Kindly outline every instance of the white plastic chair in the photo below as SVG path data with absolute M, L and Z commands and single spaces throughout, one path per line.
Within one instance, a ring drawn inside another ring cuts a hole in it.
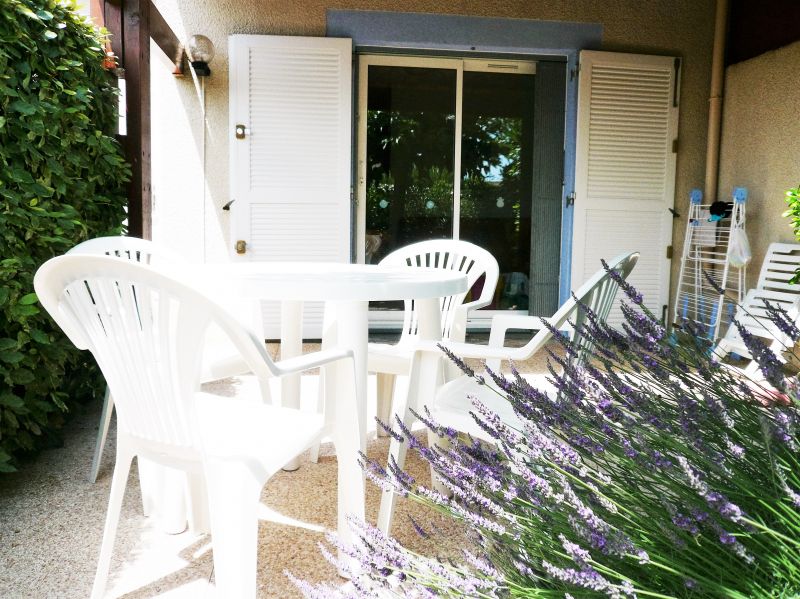
M 310 413 L 264 404 L 260 396 L 253 401 L 217 397 L 198 391 L 204 332 L 212 323 L 222 329 L 266 388 L 266 378 L 285 376 L 353 357 L 350 350 L 330 349 L 279 362 L 272 362 L 259 336 L 198 291 L 141 264 L 101 256 L 67 255 L 48 260 L 35 274 L 34 284 L 39 300 L 78 348 L 91 350 L 114 395 L 118 416 L 117 454 L 99 562 L 92 593 L 93 599 L 104 595 L 122 501 L 132 459 L 137 456 L 186 472 L 194 502 L 192 519 L 210 518 L 218 597 L 256 597 L 257 509 L 261 487 L 280 467 L 327 432 L 331 425 L 330 412 Z M 199 506 L 207 496 L 207 513 Z
M 468 312 L 486 306 L 492 302 L 499 277 L 499 267 L 495 258 L 486 250 L 470 242 L 455 240 L 430 240 L 412 244 L 394 251 L 381 261 L 380 265 L 434 268 L 457 271 L 467 275 L 469 290 L 481 276 L 485 277 L 480 295 L 477 299 L 464 303 L 466 293 L 441 298 L 442 339 L 460 342 L 465 340 Z M 410 370 L 417 334 L 417 316 L 414 301 L 405 301 L 404 319 L 401 336 L 397 344 L 386 344 L 370 343 L 368 351 L 368 370 L 377 374 L 378 417 L 386 423 L 390 415 L 396 375 L 407 375 Z
M 501 360 L 524 361 L 544 348 L 553 333 L 542 324 L 545 320 L 555 329 L 565 331 L 581 350 L 580 359 L 591 349 L 588 339 L 578 336 L 587 315 L 574 298 L 570 298 L 549 318 L 520 315 L 498 315 L 493 318 L 488 345 L 451 342 L 442 343 L 460 358 L 482 358 L 493 371 L 500 372 Z M 497 394 L 497 387 L 486 374 L 487 385 L 480 385 L 472 378 L 463 374 L 437 388 L 432 406 L 428 406 L 435 422 L 491 443 L 491 438 L 479 427 L 469 413 L 475 410 L 470 398 L 475 397 L 499 415 L 508 424 L 521 426 L 510 403 Z M 600 321 L 605 321 L 614 303 L 620 285 L 602 268 L 574 293 L 576 299 L 591 309 Z M 378 520 L 378 528 L 388 533 L 393 515 L 395 496 L 392 491 L 383 491 Z M 420 413 L 423 408 L 415 398 L 415 383 L 409 385 L 409 395 L 404 406 L 399 406 L 395 412 L 409 430 L 414 418 L 409 407 Z M 638 260 L 639 253 L 630 253 L 618 257 L 609 263 L 609 268 L 626 280 Z M 524 346 L 516 348 L 504 347 L 506 332 L 513 329 L 538 331 Z M 389 455 L 402 469 L 407 448 L 405 444 L 392 438 Z M 434 352 L 442 356 L 441 350 L 434 345 L 417 344 L 418 351 L 415 360 L 417 364 L 423 352 Z M 543 375 L 535 384 L 540 388 L 547 384 Z M 440 440 L 429 431 L 429 445 Z
M 182 257 L 168 248 L 148 240 L 134 237 L 116 236 L 107 236 L 87 240 L 70 249 L 66 254 L 106 255 L 154 266 L 176 264 L 184 262 Z M 242 360 L 230 355 L 232 349 L 229 343 L 213 333 L 206 340 L 215 350 L 209 358 L 205 360 L 201 377 L 202 383 L 247 373 L 247 368 Z M 96 482 L 114 407 L 114 401 L 107 387 L 105 395 L 89 477 L 89 482 Z M 143 498 L 145 513 L 149 513 L 148 499 Z
M 781 332 L 769 318 L 766 303 L 785 309 L 790 318 L 797 320 L 800 316 L 800 285 L 789 282 L 800 265 L 800 244 L 771 243 L 765 257 L 756 287 L 747 292 L 741 306 L 736 311 L 735 318 L 744 328 L 754 336 L 762 338 L 780 359 L 785 347 L 793 344 L 788 336 Z M 735 325 L 731 325 L 714 350 L 715 357 L 720 360 L 732 352 L 748 359 L 752 357 Z M 743 371 L 750 376 L 756 375 L 758 371 L 758 364 L 752 361 Z

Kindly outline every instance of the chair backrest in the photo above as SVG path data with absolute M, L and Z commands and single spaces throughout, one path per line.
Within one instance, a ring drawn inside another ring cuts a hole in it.
M 561 330 L 568 327 L 572 341 L 578 349 L 575 360 L 581 361 L 591 349 L 591 342 L 582 335 L 582 325 L 586 322 L 587 316 L 586 311 L 581 308 L 580 304 L 587 306 L 596 316 L 599 321 L 605 322 L 612 308 L 620 286 L 618 281 L 609 274 L 614 271 L 623 281 L 627 279 L 640 257 L 638 252 L 621 255 L 608 263 L 609 270 L 602 268 L 591 277 L 547 320 L 556 329 Z M 515 351 L 514 360 L 526 359 L 541 349 L 552 337 L 552 332 L 544 327 L 524 346 Z M 498 361 L 486 361 L 489 367 L 495 370 L 499 368 Z
M 789 282 L 800 265 L 800 244 L 772 243 L 769 247 L 763 262 L 756 288 L 749 290 L 736 314 L 736 320 L 753 335 L 770 339 L 778 339 L 784 344 L 788 339 L 770 319 L 765 302 L 769 302 L 773 306 L 783 308 L 791 318 L 797 318 L 800 305 L 800 285 Z M 739 338 L 738 330 L 732 326 L 725 337 Z
M 800 285 L 788 283 L 800 265 L 800 244 L 778 243 L 772 243 L 768 248 L 762 266 L 757 285 L 758 289 L 766 290 L 783 291 L 796 295 L 800 295 Z
M 132 261 L 146 264 L 161 263 L 180 263 L 185 261 L 180 255 L 152 241 L 135 237 L 117 236 L 108 236 L 90 239 L 80 243 L 69 250 L 67 254 L 105 255 L 128 259 Z
M 480 298 L 470 303 L 470 307 L 475 309 L 489 305 L 493 299 L 499 276 L 499 267 L 495 258 L 486 250 L 469 242 L 458 240 L 429 240 L 412 244 L 399 249 L 386 256 L 379 264 L 383 265 L 434 268 L 456 271 L 465 274 L 468 280 L 469 291 L 481 276 L 485 276 Z M 441 310 L 442 338 L 463 342 L 466 328 L 466 314 L 460 314 L 458 309 L 463 304 L 466 292 L 446 297 L 440 299 Z M 403 326 L 401 340 L 417 336 L 417 312 L 413 300 L 406 300 Z
M 193 424 L 193 393 L 197 390 L 203 346 L 202 339 L 208 326 L 213 322 L 228 336 L 252 371 L 263 377 L 277 374 L 277 370 L 256 334 L 246 328 L 217 304 L 190 287 L 144 265 L 114 257 L 71 254 L 53 258 L 40 267 L 34 278 L 35 290 L 42 305 L 77 346 L 91 351 L 106 379 L 116 405 L 120 430 L 130 435 L 160 445 L 196 450 L 198 446 Z
M 587 311 L 581 308 L 581 304 L 591 310 L 600 322 L 606 322 L 612 309 L 620 287 L 618 279 L 612 277 L 611 273 L 617 274 L 622 281 L 626 280 L 638 261 L 639 252 L 620 255 L 608 264 L 608 270 L 602 268 L 574 293 L 575 298 L 571 298 L 550 319 L 554 327 L 558 329 L 569 323 L 574 325 L 571 331 L 573 346 L 578 349 L 577 360 L 582 360 L 592 348 L 592 342 L 583 335 L 583 326 L 587 320 Z

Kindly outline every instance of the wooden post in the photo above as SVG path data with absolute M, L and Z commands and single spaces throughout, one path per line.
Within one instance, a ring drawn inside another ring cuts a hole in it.
M 126 83 L 126 135 L 119 138 L 131 167 L 132 175 L 128 187 L 128 235 L 150 239 L 152 234 L 151 150 L 150 107 L 150 35 L 171 60 L 176 62 L 175 75 L 181 74 L 182 47 L 177 37 L 150 0 L 91 0 L 91 13 L 98 25 L 105 26 L 111 35 L 111 47 L 118 60 L 118 66 L 123 69 Z
M 122 34 L 123 44 L 122 63 L 125 70 L 127 105 L 127 134 L 125 138 L 126 156 L 131 165 L 132 171 L 128 197 L 128 235 L 150 239 L 152 231 L 151 166 L 150 94 L 150 0 L 122 0 Z

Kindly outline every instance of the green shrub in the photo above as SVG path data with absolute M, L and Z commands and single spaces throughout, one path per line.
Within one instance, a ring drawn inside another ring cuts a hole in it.
M 38 265 L 89 237 L 121 233 L 126 204 L 124 186 L 130 175 L 119 145 L 111 134 L 117 125 L 116 94 L 113 76 L 103 68 L 103 36 L 67 4 L 50 0 L 0 0 L 0 435 L 0 472 L 11 471 L 20 456 L 51 442 L 71 405 L 97 396 L 103 388 L 97 368 L 85 352 L 77 351 L 38 306 L 31 281 Z

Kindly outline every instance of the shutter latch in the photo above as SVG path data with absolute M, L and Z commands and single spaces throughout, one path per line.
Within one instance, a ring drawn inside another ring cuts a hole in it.
M 235 124 L 235 137 L 240 140 L 245 139 L 247 133 L 247 129 L 246 125 L 242 124 Z

